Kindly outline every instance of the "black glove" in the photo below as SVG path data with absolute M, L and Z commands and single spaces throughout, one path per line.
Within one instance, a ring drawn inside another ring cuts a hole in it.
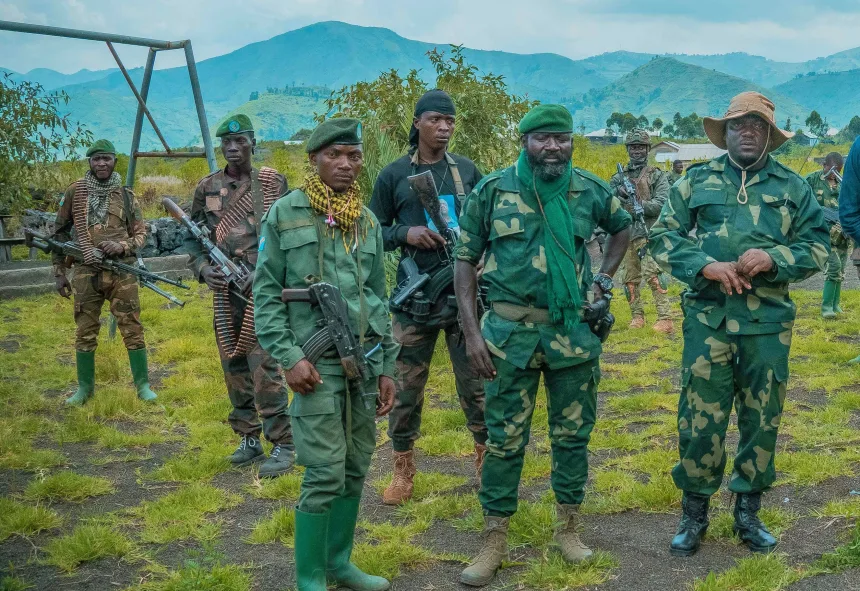
M 601 343 L 606 341 L 615 322 L 615 316 L 609 311 L 611 299 L 611 294 L 608 294 L 593 303 L 585 305 L 583 313 L 584 320 L 588 323 L 590 329 L 599 339 Z

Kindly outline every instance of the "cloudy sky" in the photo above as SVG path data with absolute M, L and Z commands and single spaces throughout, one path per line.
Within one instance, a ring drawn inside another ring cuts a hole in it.
M 0 19 L 172 40 L 191 38 L 198 61 L 321 20 L 339 20 L 359 25 L 387 27 L 408 38 L 441 43 L 462 43 L 470 47 L 526 53 L 553 52 L 577 59 L 609 51 L 626 50 L 656 53 L 721 53 L 743 51 L 782 61 L 803 61 L 860 46 L 860 0 L 803 1 L 719 0 L 704 3 L 693 0 L 659 0 L 651 3 L 640 0 L 441 0 L 418 2 L 407 0 L 187 0 L 0 0 Z M 115 66 L 103 43 L 41 37 L 0 31 L 0 66 L 22 72 L 41 66 L 69 73 L 82 68 L 98 69 Z M 125 48 L 119 52 L 129 66 L 143 65 L 145 49 Z M 179 52 L 166 52 L 158 57 L 157 67 L 178 65 Z

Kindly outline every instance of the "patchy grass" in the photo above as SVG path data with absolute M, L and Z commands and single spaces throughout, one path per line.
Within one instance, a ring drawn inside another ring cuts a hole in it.
M 850 476 L 854 473 L 850 463 L 837 455 L 829 453 L 814 453 L 802 451 L 794 452 L 778 453 L 776 457 L 776 466 L 778 471 L 782 473 L 782 477 L 778 480 L 778 484 L 793 484 L 807 486 L 816 485 L 826 480 L 840 476 Z
M 779 538 L 782 533 L 793 525 L 798 516 L 790 511 L 772 507 L 763 507 L 759 513 L 759 517 L 775 537 Z M 733 531 L 734 517 L 731 511 L 722 511 L 711 515 L 707 536 L 713 539 L 733 540 L 740 543 Z
M 46 554 L 45 563 L 57 567 L 66 572 L 72 572 L 82 563 L 109 557 L 124 559 L 135 561 L 135 548 L 133 542 L 125 535 L 108 526 L 102 525 L 88 525 L 84 524 L 77 527 L 69 534 L 51 540 L 44 548 Z
M 198 590 L 217 591 L 251 591 L 252 579 L 249 566 L 229 564 L 217 564 L 210 566 L 201 565 L 190 561 L 185 567 L 179 570 L 169 572 L 165 578 L 129 588 L 125 591 L 194 591 Z
M 289 547 L 293 547 L 293 540 L 295 532 L 295 511 L 284 507 L 280 507 L 273 512 L 270 517 L 261 519 L 255 523 L 251 532 L 247 539 L 248 543 L 253 544 L 264 544 L 278 542 Z
M 598 551 L 588 560 L 579 564 L 573 565 L 566 562 L 559 553 L 550 551 L 544 553 L 540 559 L 528 561 L 525 572 L 519 578 L 521 583 L 531 588 L 542 589 L 549 591 L 562 591 L 599 585 L 609 580 L 613 569 L 619 567 L 619 562 L 611 553 Z
M 71 471 L 62 471 L 58 473 L 31 481 L 24 494 L 25 498 L 31 501 L 65 501 L 79 503 L 90 497 L 111 494 L 115 491 L 114 485 L 108 479 L 78 474 Z
M 736 566 L 722 573 L 711 573 L 704 579 L 695 583 L 691 587 L 692 591 L 776 591 L 787 588 L 791 584 L 803 577 L 802 573 L 789 565 L 784 554 L 775 553 L 766 555 L 755 555 L 749 558 L 741 559 Z
M 57 528 L 61 526 L 63 521 L 62 517 L 52 510 L 40 505 L 26 504 L 4 497 L 0 497 L 0 542 L 14 535 L 25 537 L 31 536 L 43 531 Z
M 819 516 L 826 517 L 860 518 L 860 496 L 853 496 L 846 499 L 829 501 L 823 508 L 816 512 Z

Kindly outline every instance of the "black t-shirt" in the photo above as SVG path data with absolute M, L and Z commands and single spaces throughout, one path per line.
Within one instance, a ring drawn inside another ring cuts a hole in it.
M 385 250 L 392 251 L 402 247 L 404 256 L 411 256 L 422 273 L 432 273 L 444 264 L 444 250 L 423 250 L 408 245 L 406 241 L 407 231 L 414 226 L 428 226 L 426 213 L 419 199 L 413 192 L 407 180 L 408 176 L 431 170 L 441 199 L 454 205 L 458 220 L 462 203 L 458 201 L 452 174 L 446 158 L 432 165 L 424 164 L 413 165 L 410 155 L 405 155 L 387 166 L 381 171 L 375 184 L 371 201 L 369 206 L 381 223 Z M 473 162 L 466 157 L 450 154 L 456 162 L 458 171 L 461 177 L 465 194 L 468 195 L 483 176 Z M 402 271 L 398 270 L 398 282 L 403 280 Z

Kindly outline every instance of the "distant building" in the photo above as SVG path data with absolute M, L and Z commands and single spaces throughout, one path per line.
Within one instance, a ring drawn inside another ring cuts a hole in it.
M 677 160 L 681 160 L 686 166 L 693 162 L 704 161 L 709 161 L 726 153 L 727 152 L 712 144 L 681 144 L 669 141 L 662 141 L 652 147 L 651 151 L 657 163 L 671 163 Z
M 794 136 L 793 141 L 803 146 L 813 147 L 819 143 L 820 139 L 815 135 L 805 129 L 801 128 L 796 131 Z
M 299 146 L 304 144 L 305 142 L 302 140 L 284 140 L 283 143 L 286 146 Z
M 616 135 L 613 131 L 603 128 L 588 133 L 583 136 L 591 142 L 605 144 L 618 144 L 621 140 L 620 136 Z

